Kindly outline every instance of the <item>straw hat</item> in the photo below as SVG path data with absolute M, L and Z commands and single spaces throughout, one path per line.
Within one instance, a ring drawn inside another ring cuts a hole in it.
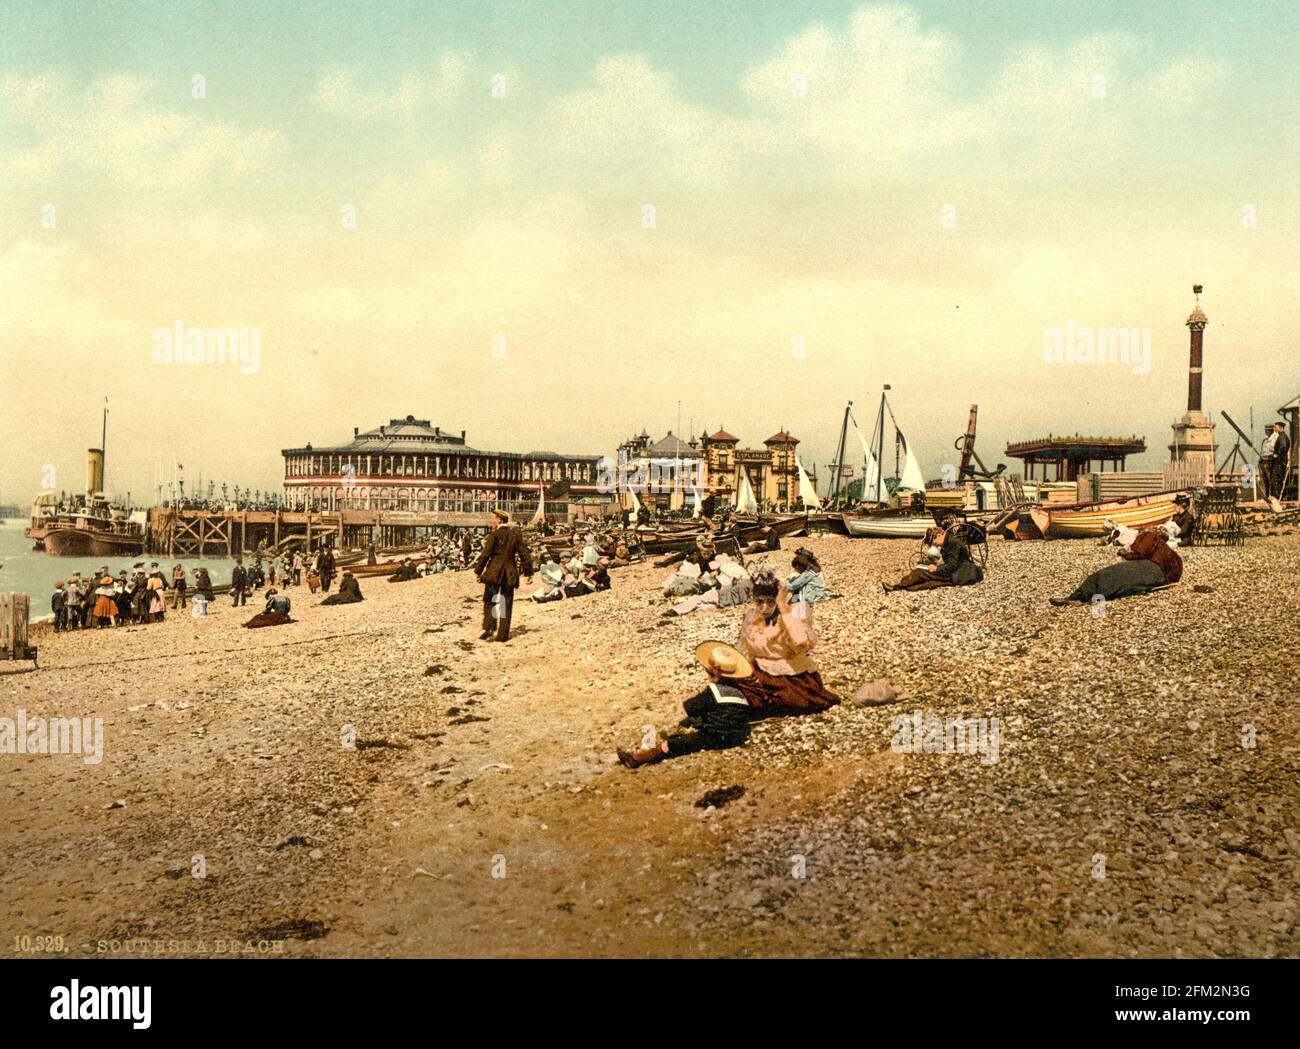
M 711 640 L 700 643 L 695 650 L 696 660 L 707 670 L 716 670 L 722 677 L 735 678 L 745 678 L 752 675 L 753 669 L 748 659 L 739 650 L 724 642 Z
M 510 524 L 510 516 L 509 512 L 501 508 L 495 508 L 491 511 L 491 515 L 497 518 L 506 524 Z

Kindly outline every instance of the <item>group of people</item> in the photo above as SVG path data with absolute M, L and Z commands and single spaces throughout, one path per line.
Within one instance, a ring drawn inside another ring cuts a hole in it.
M 1179 510 L 1171 520 L 1154 529 L 1137 530 L 1109 520 L 1104 522 L 1106 533 L 1102 544 L 1114 548 L 1121 560 L 1088 575 L 1069 595 L 1048 598 L 1051 605 L 1061 607 L 1074 603 L 1085 604 L 1144 594 L 1178 583 L 1182 576 L 1183 562 L 1176 550 L 1180 545 L 1190 544 L 1194 536 L 1195 519 L 1188 496 L 1181 496 L 1176 500 Z
M 706 749 L 726 749 L 746 742 L 752 722 L 763 717 L 821 712 L 840 701 L 824 687 L 811 653 L 817 639 L 812 623 L 812 603 L 830 596 L 815 555 L 803 548 L 796 551 L 791 576 L 782 584 L 767 570 L 749 573 L 702 542 L 663 589 L 667 594 L 686 597 L 672 612 L 681 614 L 702 604 L 701 586 L 711 586 L 714 605 L 745 604 L 738 647 L 707 641 L 695 652 L 708 680 L 703 689 L 683 702 L 685 716 L 674 731 L 661 735 L 654 731 L 635 748 L 618 748 L 619 761 L 630 769 Z M 1109 600 L 1146 593 L 1180 582 L 1184 565 L 1176 549 L 1193 543 L 1197 521 L 1190 496 L 1177 496 L 1175 516 L 1158 528 L 1138 530 L 1107 521 L 1104 544 L 1115 549 L 1121 560 L 1088 575 L 1068 596 L 1049 598 L 1054 606 Z M 881 583 L 886 593 L 979 584 L 985 575 L 971 548 L 987 542 L 985 531 L 958 512 L 942 511 L 923 540 L 921 562 L 895 584 Z M 747 597 L 735 600 L 731 586 L 743 576 L 749 582 Z
M 554 551 L 545 553 L 539 571 L 542 586 L 529 596 L 534 602 L 542 603 L 579 597 L 611 588 L 608 559 L 601 556 L 594 545 L 587 544 L 580 551 L 575 548 L 567 559 L 563 559 L 561 554 Z
M 486 536 L 467 529 L 460 529 L 458 534 L 454 531 L 441 532 L 427 542 L 422 558 L 416 566 L 418 574 L 423 576 L 467 569 L 471 566 L 486 540 Z
M 1290 465 L 1291 441 L 1282 422 L 1278 421 L 1270 425 L 1267 429 L 1260 452 L 1260 477 L 1264 498 L 1283 499 Z
M 313 594 L 320 590 L 329 591 L 337 574 L 334 549 L 326 544 L 306 553 L 300 550 L 285 551 L 278 556 L 268 555 L 265 569 L 262 562 L 265 552 L 261 547 L 254 553 L 251 566 L 245 567 L 239 558 L 232 573 L 232 594 L 235 605 L 245 604 L 248 592 L 259 590 L 266 585 L 285 588 L 306 585 Z
M 73 573 L 67 581 L 55 580 L 50 602 L 56 632 L 79 629 L 106 628 L 162 621 L 168 607 L 184 609 L 188 606 L 189 581 L 185 566 L 176 563 L 170 572 L 170 584 L 157 562 L 139 562 L 129 571 L 121 568 L 115 577 L 106 565 L 89 574 Z M 208 602 L 214 600 L 213 587 L 207 568 L 195 569 L 194 601 Z

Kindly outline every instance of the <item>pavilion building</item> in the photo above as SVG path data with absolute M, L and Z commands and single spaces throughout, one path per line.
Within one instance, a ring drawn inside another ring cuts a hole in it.
M 426 513 L 485 514 L 500 506 L 514 513 L 535 510 L 541 492 L 564 491 L 566 499 L 589 499 L 598 495 L 599 457 L 540 451 L 523 453 L 480 450 L 467 446 L 465 430 L 453 433 L 410 414 L 363 433 L 355 427 L 352 440 L 343 444 L 283 449 L 285 498 L 288 508 L 333 511 L 347 509 L 407 510 Z
M 1084 474 L 1105 472 L 1108 463 L 1112 472 L 1124 472 L 1128 456 L 1144 453 L 1147 449 L 1145 439 L 1137 436 L 1125 437 L 1096 437 L 1077 435 L 1069 436 L 1049 436 L 1007 444 L 1005 452 L 1009 457 L 1021 459 L 1024 463 L 1023 477 L 1027 481 L 1074 481 Z

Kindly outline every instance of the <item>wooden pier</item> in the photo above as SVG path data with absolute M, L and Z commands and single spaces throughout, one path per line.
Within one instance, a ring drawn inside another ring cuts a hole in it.
M 325 539 L 339 549 L 364 549 L 372 543 L 378 548 L 414 545 L 430 532 L 452 528 L 489 528 L 491 516 L 479 513 L 349 509 L 325 512 L 287 511 L 218 511 L 178 510 L 157 506 L 148 511 L 147 547 L 151 553 L 177 557 L 234 557 L 261 549 L 277 552 L 294 548 L 311 549 Z

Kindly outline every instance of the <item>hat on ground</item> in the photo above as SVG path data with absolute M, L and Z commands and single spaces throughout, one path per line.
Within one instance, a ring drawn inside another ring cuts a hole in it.
M 696 647 L 695 656 L 698 662 L 707 670 L 715 671 L 725 678 L 745 678 L 752 675 L 753 667 L 743 653 L 725 642 L 711 640 L 703 642 Z

